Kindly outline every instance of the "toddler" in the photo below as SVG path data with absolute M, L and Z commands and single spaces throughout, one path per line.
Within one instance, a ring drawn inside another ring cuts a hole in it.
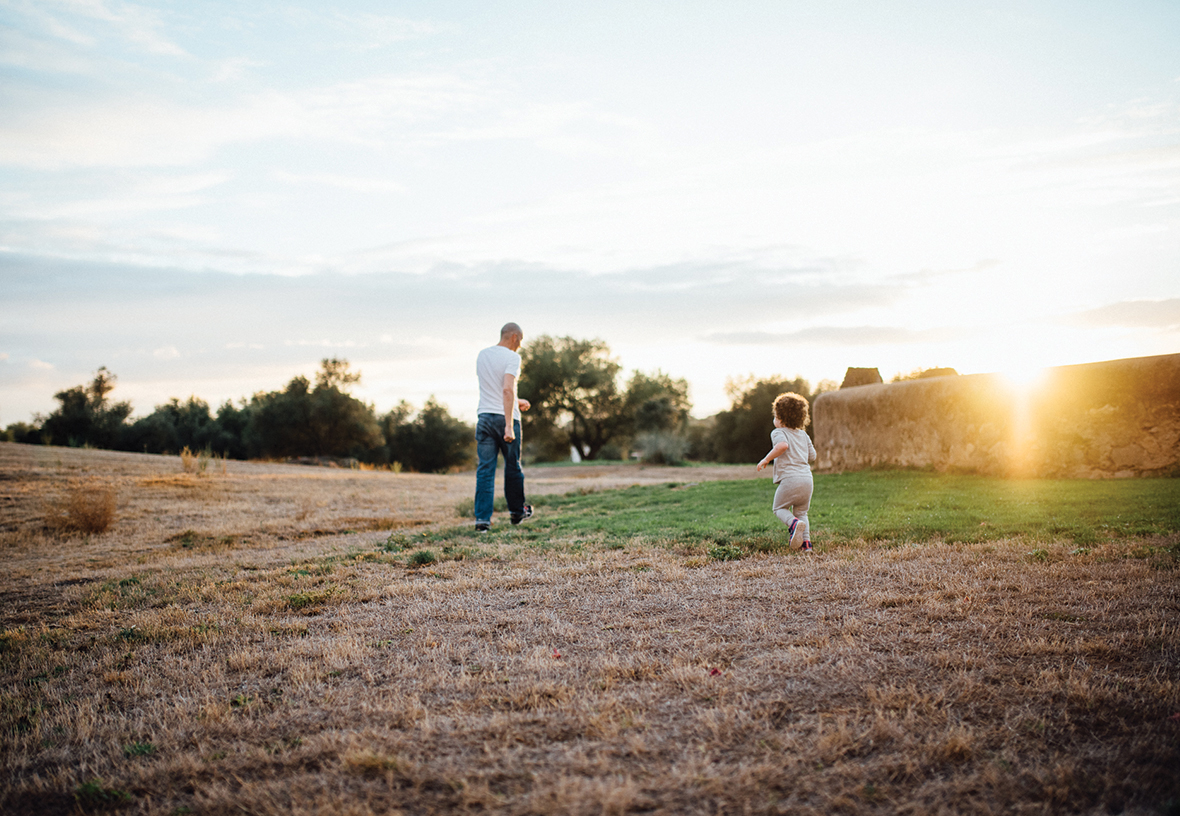
M 804 429 L 809 421 L 809 408 L 805 397 L 789 392 L 778 395 L 773 404 L 773 418 L 775 429 L 771 434 L 772 450 L 756 465 L 759 472 L 774 459 L 773 480 L 777 486 L 773 502 L 773 512 L 789 529 L 789 547 L 798 535 L 802 537 L 801 550 L 806 553 L 812 552 L 807 514 L 813 491 L 813 479 L 809 464 L 816 460 L 816 450 Z

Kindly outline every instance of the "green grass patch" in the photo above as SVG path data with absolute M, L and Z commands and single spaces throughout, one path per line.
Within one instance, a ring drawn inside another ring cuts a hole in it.
M 856 473 L 816 475 L 814 496 L 809 515 L 814 543 L 825 547 L 861 540 L 910 544 L 937 539 L 951 543 L 976 543 L 1022 536 L 1028 542 L 1073 541 L 1082 548 L 1110 540 L 1170 534 L 1180 530 L 1180 479 L 1092 480 L 1010 480 L 980 476 L 910 471 L 868 471 Z M 510 527 L 501 519 L 493 526 L 492 539 L 509 538 L 524 546 L 551 548 L 586 542 L 617 549 L 637 541 L 703 546 L 702 554 L 731 554 L 725 547 L 739 547 L 744 551 L 780 552 L 786 544 L 786 528 L 770 513 L 773 487 L 768 479 L 635 487 L 591 493 L 544 497 L 544 511 L 519 527 Z M 466 525 L 416 538 L 420 544 L 476 537 L 472 528 Z

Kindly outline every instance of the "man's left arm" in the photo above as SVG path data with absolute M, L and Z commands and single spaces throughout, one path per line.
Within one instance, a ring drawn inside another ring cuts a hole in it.
M 514 423 L 514 411 L 518 406 L 516 392 L 516 377 L 512 374 L 505 374 L 503 380 L 503 408 L 505 423 L 504 440 L 510 443 L 515 440 Z

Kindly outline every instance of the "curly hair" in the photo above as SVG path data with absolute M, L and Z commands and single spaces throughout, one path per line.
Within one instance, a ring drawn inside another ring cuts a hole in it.
M 773 408 L 775 415 L 785 428 L 802 429 L 806 427 L 810 420 L 809 415 L 809 406 L 807 400 L 801 395 L 791 392 L 781 393 L 774 401 Z

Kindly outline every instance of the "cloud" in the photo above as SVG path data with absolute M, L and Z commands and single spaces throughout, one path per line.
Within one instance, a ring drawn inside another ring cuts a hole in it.
M 348 176 L 338 174 L 324 173 L 297 174 L 284 171 L 275 171 L 272 175 L 276 180 L 295 184 L 313 184 L 360 192 L 405 192 L 407 188 L 396 181 L 375 178 Z
M 386 15 L 368 13 L 350 14 L 336 12 L 325 19 L 333 22 L 342 29 L 347 36 L 338 47 L 354 50 L 374 50 L 410 40 L 422 38 L 439 33 L 442 29 L 438 24 L 425 20 L 417 20 Z
M 1118 302 L 1093 309 L 1074 313 L 1063 318 L 1063 322 L 1069 325 L 1097 328 L 1104 327 L 1161 328 L 1180 326 L 1180 298 L 1160 300 L 1138 300 Z
M 101 0 L 59 0 L 53 5 L 81 17 L 108 23 L 119 36 L 153 54 L 172 56 L 187 56 L 187 52 L 159 32 L 164 24 L 156 11 L 133 3 Z M 57 25 L 54 18 L 46 13 L 45 18 Z
M 55 369 L 55 365 L 38 359 L 31 359 L 28 363 L 28 367 L 35 370 L 50 371 Z
M 181 355 L 178 349 L 173 345 L 168 345 L 156 349 L 152 352 L 152 356 L 158 360 L 171 360 L 179 358 Z
M 835 345 L 858 346 L 923 343 L 946 341 L 964 336 L 966 330 L 949 328 L 940 328 L 920 330 L 883 326 L 863 326 L 849 327 L 819 326 L 786 333 L 778 333 L 758 331 L 746 332 L 715 332 L 702 336 L 701 341 L 723 345 L 773 346 L 798 345 Z
M 241 78 L 249 68 L 264 67 L 268 63 L 245 57 L 234 57 L 215 62 L 211 80 L 216 83 L 221 83 L 235 81 Z

